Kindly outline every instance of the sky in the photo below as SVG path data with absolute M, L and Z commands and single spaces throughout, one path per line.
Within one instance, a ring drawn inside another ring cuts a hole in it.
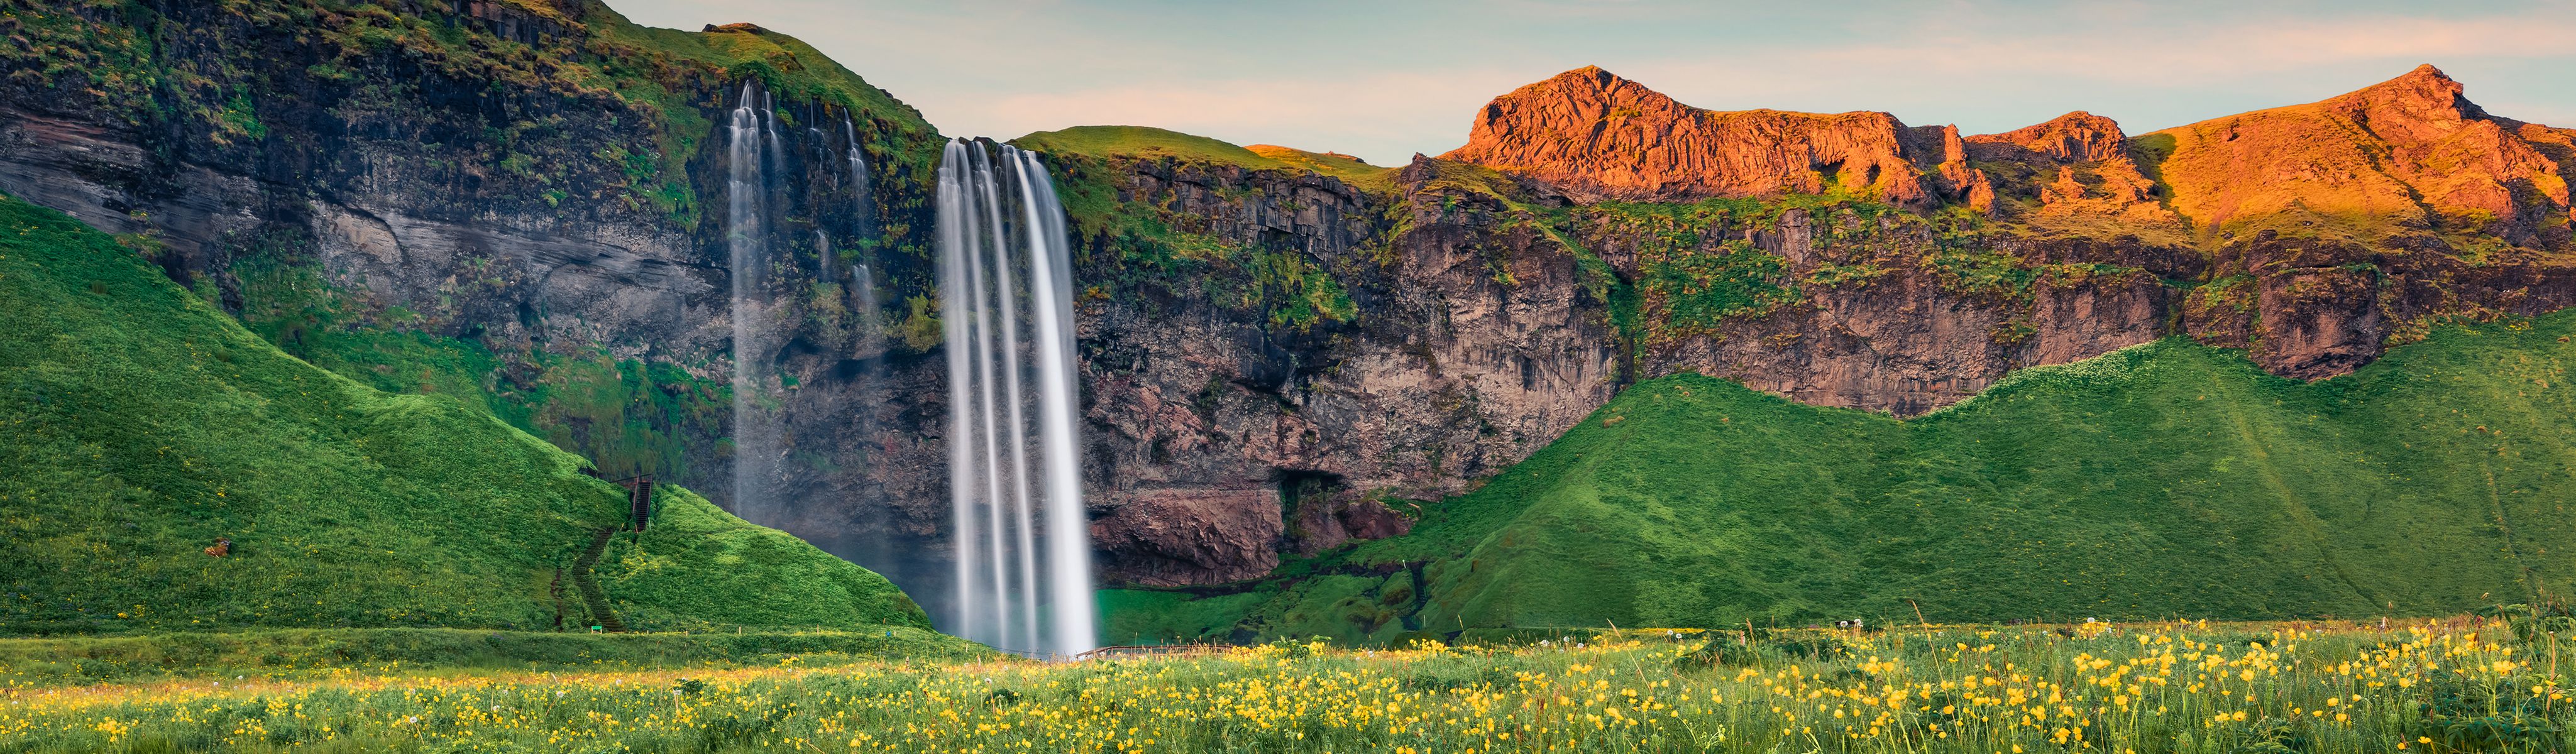
M 1910 125 L 1955 124 L 1968 134 L 2005 131 L 2081 109 L 2113 118 L 2134 134 L 2254 109 L 2321 100 L 2433 63 L 2467 86 L 2467 96 L 2498 116 L 2576 127 L 2576 0 L 2271 2 L 2266 0 L 2060 3 L 1946 0 L 1807 2 L 1683 2 L 1672 0 L 1320 0 L 1224 3 L 1158 0 L 606 0 L 639 24 L 695 30 L 710 23 L 750 22 L 799 37 L 923 113 L 943 134 L 1005 138 L 1077 125 L 1149 125 L 1245 144 L 1265 143 L 1353 154 L 1385 166 L 1462 145 L 1477 108 L 1495 96 L 1576 67 L 1595 64 L 1694 106 L 1719 110 L 1887 111 Z

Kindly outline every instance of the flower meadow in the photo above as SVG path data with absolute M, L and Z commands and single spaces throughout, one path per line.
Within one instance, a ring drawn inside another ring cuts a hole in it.
M 2576 715 L 2559 657 L 2576 645 L 2483 618 L 2384 627 L 2226 624 L 1928 627 L 1883 632 L 1639 630 L 1575 633 L 1510 647 L 1423 643 L 1389 651 L 1289 642 L 1224 649 L 1199 657 L 1044 663 L 1020 660 L 923 661 L 782 657 L 758 666 L 558 672 L 343 669 L 293 679 L 201 678 L 99 686 L 8 686 L 0 700 L 0 751 L 695 752 L 699 751 L 1460 752 L 1556 751 L 1901 752 L 2561 752 Z

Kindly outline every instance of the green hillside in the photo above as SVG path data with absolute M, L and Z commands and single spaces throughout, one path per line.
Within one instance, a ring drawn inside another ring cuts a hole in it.
M 1053 131 L 1035 132 L 1011 141 L 1019 147 L 1053 155 L 1068 156 L 1152 158 L 1169 157 L 1186 162 L 1229 165 L 1258 170 L 1288 170 L 1294 166 L 1234 144 L 1211 138 L 1145 126 L 1080 126 Z
M 582 460 L 445 396 L 387 394 L 289 356 L 144 265 L 134 251 L 55 212 L 0 198 L 0 406 L 0 530 L 0 632 L 15 634 L 229 629 L 258 626 L 552 628 L 557 612 L 550 585 L 604 529 L 627 518 L 622 489 L 581 474 Z M 775 531 L 750 527 L 681 489 L 665 487 L 655 528 L 615 539 L 596 572 L 617 612 L 638 628 L 732 625 L 843 627 L 884 624 L 927 627 L 925 615 L 885 580 Z M 579 597 L 566 585 L 567 623 L 580 621 Z M 233 541 L 226 558 L 204 553 L 219 537 Z
M 2443 329 L 2347 377 L 2305 384 L 2267 375 L 2236 353 L 2173 338 L 2069 365 L 2025 370 L 1970 401 L 1915 420 L 1800 404 L 1695 374 L 1638 384 L 1554 443 L 1473 493 L 1431 506 L 1413 534 L 1283 566 L 1278 577 L 1235 593 L 1109 592 L 1111 638 L 1225 636 L 1237 631 L 1387 641 L 1411 626 L 1440 633 L 1480 627 L 1802 624 L 1844 617 L 1940 621 L 2167 617 L 2256 618 L 2440 614 L 2575 589 L 2576 393 L 2568 384 L 2576 311 L 2525 321 Z M 1429 586 L 1417 604 L 1414 572 Z

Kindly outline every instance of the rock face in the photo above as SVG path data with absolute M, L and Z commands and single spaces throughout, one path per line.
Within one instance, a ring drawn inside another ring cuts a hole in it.
M 2083 214 L 2115 216 L 2133 220 L 2170 223 L 2177 218 L 2158 201 L 2156 183 L 2144 175 L 2132 157 L 2129 140 L 2116 123 L 2106 118 L 2077 110 L 2048 122 L 2000 134 L 1972 136 L 1964 139 L 1970 160 L 1990 167 L 2000 191 L 2014 198 L 2034 201 L 2042 213 L 2064 215 Z
M 2462 96 L 2463 86 L 2427 64 L 2399 78 L 2324 101 L 2215 119 L 2147 135 L 2170 153 L 2159 166 L 2174 209 L 2201 227 L 2223 228 L 2290 215 L 2381 230 L 2466 232 L 2494 236 L 2519 245 L 2549 247 L 2567 243 L 2569 200 L 2565 165 L 2547 153 L 2566 155 L 2564 133 L 2491 116 Z
M 1818 193 L 1835 188 L 1872 194 L 1899 206 L 1922 207 L 1965 194 L 1977 180 L 1962 169 L 1955 128 L 1909 128 L 1887 113 L 1860 112 L 1829 115 L 1765 110 L 1722 112 L 1693 108 L 1594 66 L 1563 73 L 1496 98 L 1479 112 L 1467 144 L 1441 157 L 1529 175 L 1559 186 L 1575 198 L 1668 201 L 1720 196 L 1760 196 L 1787 192 Z
M 1979 241 L 2019 260 L 2045 259 L 2024 284 L 1972 285 L 1946 270 L 1933 231 L 1908 217 L 1790 212 L 1771 229 L 1741 229 L 1754 248 L 1785 260 L 1782 279 L 1806 281 L 1797 299 L 1762 316 L 1729 319 L 1706 331 L 1648 345 L 1639 355 L 1641 377 L 1693 370 L 1814 404 L 1918 415 L 1971 396 L 2018 367 L 2078 360 L 2164 336 L 2173 294 L 2162 281 L 2168 275 L 2191 272 L 2199 259 L 2190 250 L 2156 246 L 2131 238 L 2104 243 L 2030 240 L 2002 235 Z M 1627 239 L 1611 234 L 1598 241 L 1605 257 L 1625 269 Z M 1855 268 L 1882 270 L 1876 276 L 1828 283 L 1820 271 Z

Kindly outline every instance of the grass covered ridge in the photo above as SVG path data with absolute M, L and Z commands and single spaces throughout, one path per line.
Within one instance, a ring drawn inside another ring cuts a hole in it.
M 1309 173 L 1356 175 L 1346 158 L 1263 146 L 1286 161 L 1217 140 L 1153 128 L 1125 126 L 1092 126 L 1029 134 L 1012 143 L 1043 154 L 1052 165 L 1076 247 L 1076 280 L 1090 299 L 1140 295 L 1140 289 L 1160 289 L 1151 298 L 1173 295 L 1202 298 L 1218 306 L 1257 315 L 1277 336 L 1298 337 L 1323 327 L 1354 321 L 1360 314 L 1350 292 L 1353 282 L 1380 254 L 1326 258 L 1289 244 L 1251 242 L 1230 235 L 1209 216 L 1183 207 L 1170 187 L 1147 196 L 1131 182 L 1151 164 L 1165 164 L 1172 182 L 1202 184 L 1214 190 L 1215 199 L 1244 212 L 1261 203 L 1283 212 L 1296 212 L 1301 204 L 1293 194 L 1295 184 Z M 1378 185 L 1392 187 L 1391 177 L 1379 176 Z M 1255 171 L 1230 177 L 1224 169 Z
M 1278 577 L 1186 608 L 1111 612 L 1112 638 L 1223 638 L 1245 632 L 1385 642 L 1416 632 L 1533 626 L 1802 624 L 1848 617 L 1948 620 L 2425 615 L 2576 590 L 2576 521 L 2567 502 L 2576 488 L 2576 395 L 2566 373 L 2576 362 L 2576 311 L 2529 320 L 2442 329 L 2349 376 L 2307 384 L 2266 375 L 2238 354 L 2173 338 L 2073 364 L 2024 370 L 1973 399 L 1916 420 L 1804 405 L 1713 378 L 1682 374 L 1637 385 L 1525 462 L 1472 493 L 1432 505 L 1414 533 L 1283 566 Z M 1112 592 L 1110 606 L 1178 598 Z
M 318 627 L 436 626 L 533 629 L 552 627 L 556 611 L 549 587 L 557 568 L 569 567 L 599 529 L 625 523 L 623 490 L 580 474 L 583 460 L 444 396 L 386 394 L 289 356 L 142 263 L 132 251 L 56 212 L 0 199 L 0 404 L 13 407 L 0 421 L 0 536 L 12 555 L 0 561 L 0 631 L 21 634 Z M 729 624 L 788 626 L 927 625 L 923 615 L 881 578 L 776 532 L 745 525 L 682 490 L 664 487 L 662 528 L 612 547 L 598 571 L 615 606 L 642 628 Z M 220 537 L 234 542 L 225 558 L 204 553 Z M 568 616 L 580 613 L 567 584 Z
M 1060 130 L 1031 133 L 1010 142 L 1022 148 L 1052 155 L 1079 155 L 1097 157 L 1175 158 L 1181 161 L 1235 166 L 1259 170 L 1281 170 L 1293 168 L 1290 164 L 1224 141 L 1152 127 L 1136 126 L 1079 126 Z

